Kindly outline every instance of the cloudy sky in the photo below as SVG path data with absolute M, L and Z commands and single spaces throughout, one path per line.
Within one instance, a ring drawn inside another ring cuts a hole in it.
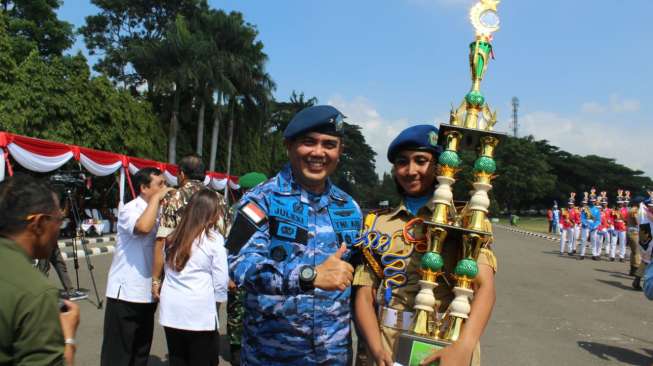
M 446 122 L 451 104 L 458 105 L 470 86 L 468 63 L 468 43 L 473 40 L 473 31 L 466 17 L 472 0 L 343 0 L 315 1 L 297 0 L 210 0 L 211 6 L 242 12 L 248 22 L 256 25 L 270 59 L 268 70 L 278 85 L 275 96 L 283 101 L 295 90 L 341 109 L 352 123 L 361 124 L 368 143 L 377 151 L 377 172 L 390 170 L 385 155 L 388 144 L 402 129 L 413 124 Z M 653 1 L 649 0 L 503 0 L 499 6 L 502 28 L 495 36 L 494 45 L 496 59 L 491 63 L 482 87 L 487 102 L 500 113 L 496 130 L 509 131 L 511 119 L 511 98 L 516 95 L 520 100 L 520 135 L 531 134 L 575 154 L 594 154 L 615 158 L 618 162 L 653 176 L 653 155 L 650 141 L 653 134 L 653 116 L 646 101 L 653 81 L 653 48 L 650 43 Z M 87 0 L 65 0 L 59 16 L 78 26 L 84 23 L 84 17 L 97 11 Z M 72 51 L 86 50 L 81 39 Z

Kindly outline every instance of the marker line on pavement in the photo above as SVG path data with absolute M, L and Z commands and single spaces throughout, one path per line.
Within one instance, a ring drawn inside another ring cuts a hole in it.
M 93 256 L 111 253 L 115 252 L 115 246 L 111 245 L 106 245 L 108 246 L 100 247 L 88 248 L 86 254 L 89 256 Z M 61 253 L 64 260 L 69 260 L 73 259 L 73 251 L 62 251 Z M 80 249 L 81 250 L 77 250 L 77 257 L 80 258 L 84 257 L 85 255 L 84 251 Z

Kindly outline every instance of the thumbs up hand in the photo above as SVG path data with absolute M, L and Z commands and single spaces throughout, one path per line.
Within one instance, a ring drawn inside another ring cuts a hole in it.
M 314 287 L 327 291 L 336 291 L 334 290 L 345 291 L 350 286 L 353 279 L 354 268 L 348 263 L 342 260 L 343 254 L 348 250 L 344 243 L 343 243 L 336 253 L 327 258 L 324 262 L 316 267 L 316 276 L 314 282 Z

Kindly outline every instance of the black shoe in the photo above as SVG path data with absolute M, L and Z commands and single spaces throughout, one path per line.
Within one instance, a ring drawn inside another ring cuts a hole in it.
M 624 258 L 619 258 L 619 262 L 622 263 L 624 262 Z
M 610 257 L 609 260 L 610 262 L 614 262 L 615 260 L 615 258 L 614 257 Z
M 635 291 L 642 291 L 641 282 L 641 278 L 636 276 L 634 280 L 633 281 L 632 286 Z
M 572 252 L 572 254 L 576 254 L 578 252 L 574 249 Z
M 586 259 L 585 258 L 584 256 L 581 256 L 577 259 L 582 260 Z
M 75 290 L 70 290 L 68 293 L 68 299 L 71 301 L 75 301 L 84 299 L 88 298 L 88 295 L 85 293 L 81 291 Z
M 601 259 L 597 256 L 592 256 L 592 259 L 596 261 L 597 261 Z
M 566 254 L 568 254 L 568 256 L 572 256 L 576 253 L 570 252 Z
M 630 267 L 629 276 L 635 276 L 636 271 L 637 273 L 638 268 L 634 266 L 632 266 Z

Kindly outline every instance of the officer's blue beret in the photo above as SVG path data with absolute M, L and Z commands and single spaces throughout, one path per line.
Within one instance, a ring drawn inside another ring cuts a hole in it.
M 438 129 L 432 125 L 416 125 L 403 130 L 391 143 L 388 149 L 387 156 L 388 160 L 393 163 L 397 153 L 404 149 L 432 151 L 437 156 L 442 151 L 442 147 L 437 144 L 438 140 Z
M 284 139 L 291 140 L 309 132 L 318 132 L 338 136 L 343 136 L 343 121 L 344 117 L 341 112 L 332 106 L 324 105 L 306 107 L 296 114 L 291 120 L 284 132 Z

